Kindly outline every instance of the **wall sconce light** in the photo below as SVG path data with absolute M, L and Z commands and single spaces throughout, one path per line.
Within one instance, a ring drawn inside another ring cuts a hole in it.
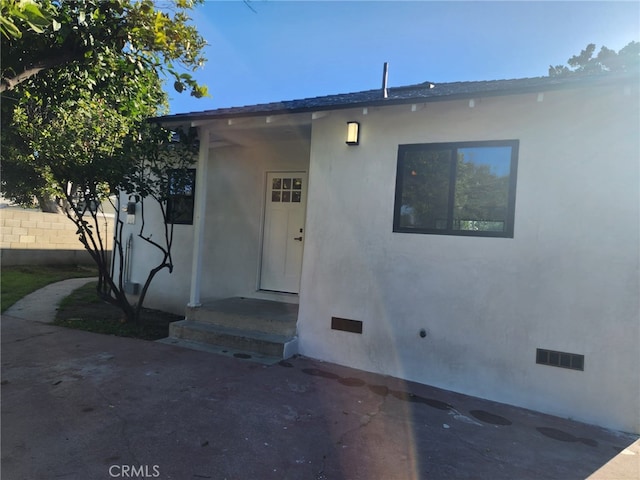
M 352 121 L 347 123 L 347 134 L 346 145 L 359 145 L 359 123 Z

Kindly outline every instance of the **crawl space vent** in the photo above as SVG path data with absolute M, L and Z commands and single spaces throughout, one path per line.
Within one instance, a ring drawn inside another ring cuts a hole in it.
M 347 319 L 336 317 L 332 317 L 331 322 L 331 329 L 336 330 L 344 331 L 354 333 L 362 334 L 363 326 L 363 322 L 361 321 Z
M 538 348 L 536 351 L 536 363 L 538 364 L 570 369 L 584 371 L 584 355 L 542 349 Z

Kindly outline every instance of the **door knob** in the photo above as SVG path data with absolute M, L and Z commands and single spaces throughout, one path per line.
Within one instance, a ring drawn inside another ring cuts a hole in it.
M 294 240 L 298 241 L 302 241 L 303 237 L 301 236 L 299 237 L 295 237 Z

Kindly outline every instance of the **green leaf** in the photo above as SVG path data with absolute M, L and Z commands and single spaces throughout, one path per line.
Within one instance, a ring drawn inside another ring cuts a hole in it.
M 0 15 L 0 28 L 4 36 L 8 38 L 18 38 L 18 39 L 22 37 L 22 33 L 19 28 L 15 25 L 11 19 Z
M 45 16 L 41 10 L 39 5 L 35 3 L 21 2 L 22 9 L 25 15 L 30 18 L 38 18 L 42 19 L 46 21 L 47 20 Z
M 31 29 L 37 33 L 42 33 L 44 32 L 44 28 L 42 28 L 38 25 L 31 22 L 27 22 Z

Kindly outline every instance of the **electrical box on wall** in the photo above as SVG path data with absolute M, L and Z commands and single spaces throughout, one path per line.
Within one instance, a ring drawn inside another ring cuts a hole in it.
M 122 209 L 128 214 L 126 220 L 127 224 L 135 224 L 136 204 L 139 199 L 136 195 L 130 195 L 126 208 Z
M 134 224 L 135 222 L 135 216 L 136 206 L 135 202 L 128 202 L 126 210 L 127 214 L 127 224 Z
M 135 295 L 139 295 L 140 288 L 140 284 L 138 283 L 130 282 L 126 282 L 124 286 L 124 289 L 126 294 Z

